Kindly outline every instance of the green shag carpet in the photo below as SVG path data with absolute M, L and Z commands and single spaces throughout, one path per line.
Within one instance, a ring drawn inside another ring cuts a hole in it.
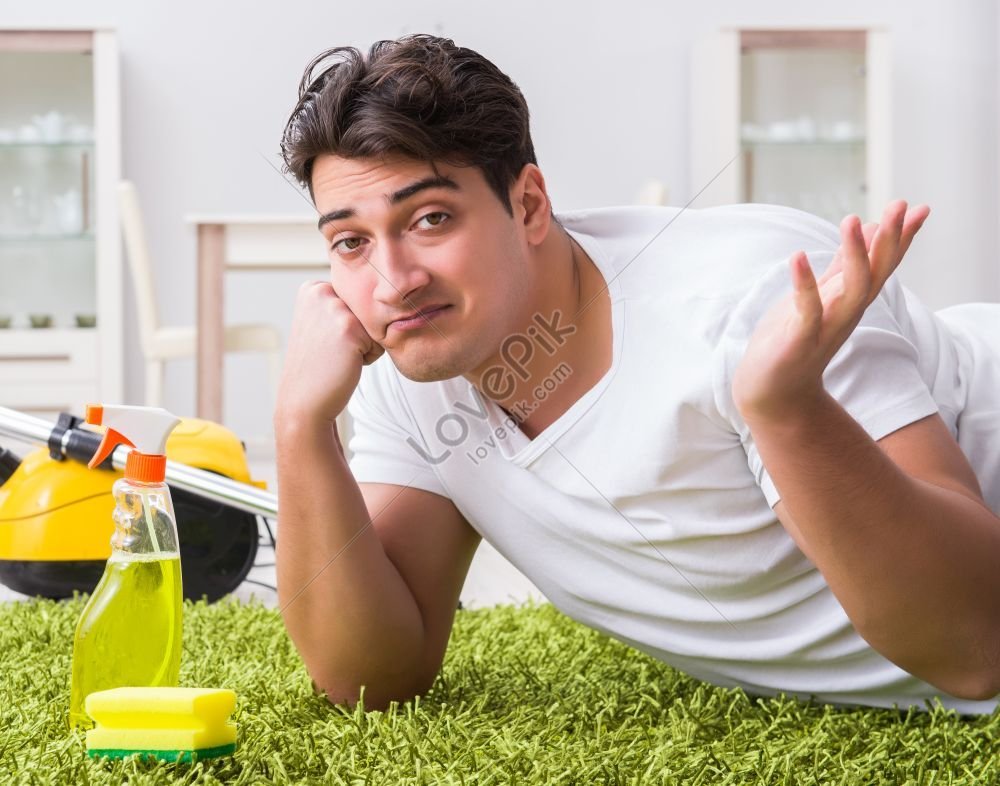
M 86 756 L 83 731 L 69 732 L 67 722 L 72 635 L 84 598 L 59 603 L 41 600 L 0 605 L 0 783 L 5 784 L 394 784 L 872 784 L 1000 784 L 1000 717 L 962 718 L 936 704 L 932 712 L 835 708 L 788 699 L 763 699 L 701 683 L 567 618 L 547 604 L 459 612 L 442 673 L 429 695 L 382 712 L 332 707 L 317 695 L 276 611 L 255 603 L 185 604 L 181 685 L 232 688 L 237 694 L 238 751 L 232 757 L 189 764 L 156 763 L 137 759 L 93 761 Z

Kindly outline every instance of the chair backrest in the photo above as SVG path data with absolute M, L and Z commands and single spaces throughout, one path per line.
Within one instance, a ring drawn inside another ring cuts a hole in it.
M 121 225 L 129 267 L 132 277 L 138 315 L 140 341 L 145 352 L 159 323 L 154 293 L 151 261 L 136 190 L 132 182 L 123 180 L 118 183 L 118 200 Z

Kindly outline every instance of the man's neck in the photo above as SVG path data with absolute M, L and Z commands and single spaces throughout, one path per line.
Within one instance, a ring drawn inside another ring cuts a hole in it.
M 541 250 L 538 262 L 537 296 L 518 329 L 503 341 L 498 352 L 466 378 L 485 396 L 492 399 L 507 412 L 529 438 L 533 438 L 564 413 L 605 374 L 611 363 L 611 331 L 610 302 L 604 278 L 585 252 L 562 228 L 545 240 L 550 246 Z

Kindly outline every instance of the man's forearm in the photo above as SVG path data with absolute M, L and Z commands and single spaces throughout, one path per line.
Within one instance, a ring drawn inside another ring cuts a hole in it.
M 418 690 L 416 667 L 423 649 L 423 625 L 420 611 L 410 590 L 386 554 L 372 525 L 359 487 L 347 465 L 333 428 L 279 424 L 277 438 L 278 487 L 280 492 L 279 531 L 276 559 L 279 603 L 286 627 L 314 680 L 333 702 L 357 701 L 359 687 L 365 684 L 366 707 L 382 707 L 390 700 L 407 698 Z
M 995 692 L 1000 660 L 1000 520 L 982 504 L 958 492 L 915 479 L 899 468 L 833 398 L 826 394 L 805 411 L 787 412 L 781 419 L 747 421 L 763 461 L 781 495 L 783 505 L 810 548 L 811 556 L 857 629 L 874 648 L 901 667 L 949 693 L 980 698 Z

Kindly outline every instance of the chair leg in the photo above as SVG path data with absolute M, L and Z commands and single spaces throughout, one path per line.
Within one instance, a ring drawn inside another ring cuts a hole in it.
M 145 396 L 146 406 L 160 406 L 162 401 L 163 381 L 163 361 L 148 359 L 146 363 Z

